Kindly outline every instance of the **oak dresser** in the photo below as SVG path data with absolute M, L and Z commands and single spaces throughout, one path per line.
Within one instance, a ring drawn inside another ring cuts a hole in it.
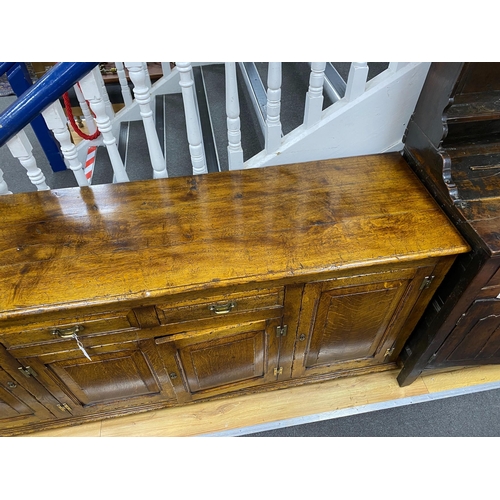
M 387 154 L 185 177 L 0 196 L 0 435 L 10 435 L 224 397 L 395 368 L 401 349 L 457 255 L 469 252 L 469 247 L 399 154 Z

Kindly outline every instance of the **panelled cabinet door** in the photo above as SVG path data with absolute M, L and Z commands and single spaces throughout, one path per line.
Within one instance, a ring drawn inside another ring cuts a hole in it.
M 58 408 L 62 416 L 94 414 L 129 407 L 153 405 L 168 400 L 175 400 L 175 394 L 154 346 L 154 340 L 149 340 L 119 343 L 98 347 L 88 348 L 89 360 L 79 348 L 57 351 L 51 346 L 52 352 L 37 353 L 37 347 L 19 349 L 18 360 L 22 365 L 29 366 L 36 374 L 37 380 L 49 390 L 59 403 Z
M 216 329 L 192 333 L 179 334 L 157 338 L 156 342 L 180 402 L 208 397 L 216 394 L 235 391 L 244 388 L 276 381 L 278 376 L 279 342 L 276 332 L 281 323 L 280 319 L 269 319 L 241 325 L 227 326 Z
M 471 306 L 461 317 L 433 361 L 433 365 L 450 362 L 467 364 L 478 362 L 485 364 L 492 362 L 498 363 L 500 359 L 500 300 L 477 300 Z
M 432 267 L 405 269 L 394 272 L 381 273 L 307 284 L 304 291 L 301 317 L 297 336 L 298 340 L 295 355 L 292 376 L 296 377 L 321 374 L 339 370 L 348 370 L 381 364 L 395 359 L 398 353 L 394 352 L 393 348 L 402 334 L 409 335 L 410 332 L 402 331 L 404 323 L 421 292 L 420 288 L 426 275 L 432 271 Z
M 23 387 L 15 380 L 7 374 L 4 370 L 0 369 L 0 436 L 3 430 L 54 419 L 55 418 L 49 410 L 42 405 Z

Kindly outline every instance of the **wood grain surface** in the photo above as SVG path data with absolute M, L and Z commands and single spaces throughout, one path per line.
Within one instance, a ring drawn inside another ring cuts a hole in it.
M 174 293 L 226 286 L 236 282 L 242 284 L 267 279 L 289 279 L 329 271 L 467 252 L 468 247 L 421 185 L 399 154 L 394 154 L 321 161 L 282 167 L 268 167 L 264 176 L 261 169 L 229 172 L 200 176 L 19 194 L 0 198 L 0 319 L 84 306 L 145 298 Z

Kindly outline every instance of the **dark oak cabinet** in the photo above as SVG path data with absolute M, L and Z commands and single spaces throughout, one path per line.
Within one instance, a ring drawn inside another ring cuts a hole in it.
M 500 362 L 500 325 L 498 321 L 500 313 L 500 182 L 499 178 L 500 168 L 500 63 L 433 63 L 406 133 L 404 157 L 473 249 L 468 254 L 459 256 L 436 293 L 401 354 L 403 368 L 397 379 L 402 386 L 413 382 L 423 370 L 429 370 L 496 363 Z
M 0 286 L 0 434 L 10 435 L 223 397 L 396 368 L 400 350 L 456 257 L 470 249 L 398 153 L 207 175 L 0 197 L 5 237 L 0 246 L 3 277 Z M 54 283 L 71 283 L 65 288 Z

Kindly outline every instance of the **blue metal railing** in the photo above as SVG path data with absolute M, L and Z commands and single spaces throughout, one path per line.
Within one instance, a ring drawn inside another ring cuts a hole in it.
M 61 62 L 57 64 L 43 76 L 32 86 L 27 89 L 17 100 L 0 115 L 0 147 L 35 119 L 41 112 L 58 99 L 84 76 L 92 70 L 99 63 L 93 62 L 75 63 L 77 62 L 65 63 Z M 0 63 L 0 74 L 9 70 L 14 63 Z
M 63 157 L 59 144 L 55 139 L 52 133 L 48 128 L 42 116 L 38 114 L 31 122 L 31 126 L 42 148 L 53 171 L 56 172 L 66 170 L 66 166 Z M 7 78 L 11 88 L 18 97 L 20 96 L 34 84 L 25 62 L 16 62 L 14 63 L 2 63 L 0 66 L 0 75 L 6 73 Z

